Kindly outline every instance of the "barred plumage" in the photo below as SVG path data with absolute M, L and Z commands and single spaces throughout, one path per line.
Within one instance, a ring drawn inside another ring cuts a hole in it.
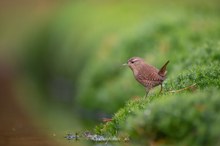
M 160 93 L 162 90 L 162 84 L 163 82 L 166 78 L 166 67 L 169 62 L 168 60 L 165 64 L 164 64 L 160 70 L 159 70 L 153 66 L 149 65 L 150 64 L 145 63 L 143 59 L 138 57 L 133 57 L 128 60 L 127 64 L 131 69 L 132 70 L 136 80 L 143 85 L 146 89 L 146 97 L 148 93 L 148 92 L 153 88 L 159 85 L 161 85 L 161 89 Z

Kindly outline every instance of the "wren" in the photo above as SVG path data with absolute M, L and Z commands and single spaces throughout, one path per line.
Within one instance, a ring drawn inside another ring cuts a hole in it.
M 133 72 L 135 79 L 146 88 L 146 94 L 145 96 L 146 98 L 150 90 L 159 85 L 161 86 L 160 93 L 161 93 L 163 87 L 162 86 L 163 81 L 166 79 L 166 75 L 167 71 L 166 72 L 166 67 L 169 62 L 168 60 L 166 63 L 160 68 L 162 69 L 158 69 L 153 66 L 146 63 L 145 63 L 143 59 L 139 57 L 133 57 L 129 59 L 126 64 L 123 65 L 128 65 Z

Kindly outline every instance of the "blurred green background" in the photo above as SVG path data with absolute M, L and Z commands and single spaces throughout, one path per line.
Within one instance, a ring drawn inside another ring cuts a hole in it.
M 41 144 L 54 145 L 71 145 L 62 138 L 66 133 L 80 131 L 91 128 L 100 123 L 102 118 L 110 117 L 132 97 L 144 95 L 144 89 L 134 79 L 130 70 L 121 66 L 131 57 L 139 56 L 159 68 L 168 60 L 171 61 L 168 68 L 168 78 L 181 72 L 179 65 L 182 60 L 187 60 L 186 56 L 202 45 L 208 42 L 218 42 L 220 37 L 220 9 L 218 0 L 187 0 L 183 1 L 165 0 L 147 0 L 125 1 L 105 0 L 84 1 L 34 0 L 12 0 L 10 1 L 0 1 L 0 84 L 1 112 L 0 140 L 3 145 L 16 145 L 17 143 L 37 145 Z M 38 137 L 40 140 L 34 140 L 26 137 Z

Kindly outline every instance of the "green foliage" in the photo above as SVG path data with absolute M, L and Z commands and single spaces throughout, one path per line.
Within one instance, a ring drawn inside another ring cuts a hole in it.
M 195 65 L 187 71 L 179 75 L 173 80 L 169 80 L 166 82 L 165 83 L 166 90 L 174 90 L 181 89 L 188 86 L 195 84 L 197 85 L 197 87 L 202 89 L 205 88 L 212 86 L 218 88 L 220 88 L 220 80 L 218 80 L 219 75 L 220 77 L 220 72 L 219 63 L 211 63 L 206 65 Z
M 96 127 L 96 133 L 101 134 L 113 135 L 117 135 L 118 133 L 121 129 L 126 124 L 125 122 L 128 116 L 133 114 L 137 111 L 145 108 L 146 104 L 149 103 L 149 100 L 146 100 L 142 98 L 138 98 L 137 96 L 137 98 L 133 100 L 129 100 L 126 104 L 125 107 L 120 109 L 114 116 L 113 120 L 110 122 L 101 125 Z
M 164 145 L 167 143 L 172 143 L 175 145 L 218 145 L 220 141 L 219 140 L 220 131 L 219 123 L 220 117 L 218 113 L 220 112 L 220 101 L 219 94 L 220 92 L 216 89 L 208 89 L 210 90 L 199 91 L 193 94 L 189 93 L 185 94 L 178 94 L 171 96 L 167 96 L 156 101 L 154 101 L 150 104 L 148 104 L 144 110 L 137 112 L 135 116 L 129 116 L 126 126 L 126 130 L 130 133 L 131 138 L 142 142 L 149 145 L 149 143 L 154 142 L 159 144 L 157 145 Z
M 152 94 L 146 99 L 140 98 L 136 99 L 132 99 L 122 108 L 115 114 L 112 121 L 96 127 L 96 131 L 100 134 L 115 135 L 120 135 L 120 133 L 126 133 L 130 135 L 130 138 L 136 141 L 141 145 L 150 145 L 152 142 L 158 145 L 174 144 L 175 145 L 218 145 L 220 141 L 218 140 L 220 132 L 218 131 L 220 128 L 217 123 L 219 122 L 220 117 L 218 116 L 220 99 L 219 96 L 220 80 L 218 77 L 220 76 L 219 59 L 219 43 L 209 43 L 204 47 L 197 49 L 187 57 L 192 62 L 189 64 L 188 60 L 184 61 L 179 61 L 179 71 L 181 67 L 183 71 L 179 74 L 175 73 L 174 72 L 172 78 L 168 78 L 166 82 L 164 83 L 165 93 L 160 95 L 156 94 Z M 196 84 L 196 92 L 187 92 L 183 91 L 175 93 L 174 94 L 170 92 L 190 86 L 191 84 Z
M 181 145 L 195 145 L 210 144 L 217 145 L 218 139 L 214 140 L 219 134 L 219 128 L 217 124 L 219 120 L 217 107 L 220 84 L 220 41 L 220 17 L 218 0 L 188 0 L 182 1 L 164 0 L 113 1 L 73 1 L 56 8 L 49 15 L 39 18 L 46 11 L 50 11 L 49 4 L 44 7 L 36 7 L 36 11 L 28 9 L 30 21 L 23 21 L 24 18 L 16 13 L 16 20 L 10 21 L 10 25 L 4 25 L 8 19 L 2 19 L 1 32 L 7 29 L 7 33 L 0 33 L 2 46 L 0 55 L 10 62 L 4 51 L 11 53 L 10 57 L 18 68 L 24 82 L 29 88 L 21 87 L 28 91 L 32 86 L 35 92 L 28 96 L 32 102 L 27 102 L 34 112 L 42 110 L 38 115 L 46 115 L 43 117 L 50 117 L 52 124 L 56 117 L 52 105 L 56 108 L 60 104 L 67 108 L 60 107 L 62 113 L 69 112 L 60 121 L 68 120 L 70 115 L 81 117 L 85 122 L 97 116 L 115 113 L 112 121 L 96 127 L 97 133 L 108 135 L 119 135 L 125 133 L 130 135 L 135 139 L 146 144 L 153 141 L 160 143 L 160 139 L 166 143 L 177 143 Z M 145 89 L 134 80 L 131 70 L 120 66 L 133 56 L 139 56 L 143 58 L 149 63 L 159 68 L 165 61 L 170 60 L 167 79 L 164 83 L 164 94 L 160 95 L 151 93 L 147 99 L 139 98 L 128 100 L 139 95 L 144 95 Z M 173 94 L 167 91 L 181 89 L 196 83 L 196 92 L 185 93 L 185 91 Z M 4 18 L 12 19 L 10 14 Z M 206 99 L 210 95 L 210 101 Z M 73 115 L 71 109 L 75 110 Z M 90 117 L 85 120 L 86 116 Z
M 167 60 L 171 61 L 168 68 L 168 73 L 175 72 L 182 73 L 181 69 L 183 65 L 188 66 L 194 58 L 188 59 L 188 54 L 194 51 L 200 45 L 210 41 L 216 42 L 219 38 L 220 32 L 220 22 L 217 2 L 213 0 L 211 2 L 201 1 L 186 1 L 182 2 L 166 1 L 148 1 L 136 1 L 135 3 L 130 1 L 111 2 L 83 2 L 79 1 L 68 4 L 52 15 L 48 21 L 39 21 L 23 40 L 24 45 L 20 46 L 26 55 L 21 57 L 31 78 L 35 78 L 35 82 L 40 82 L 40 87 L 50 93 L 54 82 L 72 90 L 65 94 L 76 98 L 74 105 L 85 111 L 99 111 L 110 114 L 118 110 L 131 96 L 142 95 L 145 90 L 135 82 L 130 71 L 126 68 L 122 68 L 121 64 L 125 63 L 131 56 L 139 56 L 145 58 L 147 62 L 159 68 Z M 182 66 L 177 68 L 175 64 Z M 202 54 L 205 56 L 206 52 Z
M 199 53 L 203 48 L 194 49 L 210 40 L 209 37 L 213 40 L 218 40 L 220 29 L 218 24 L 219 20 L 214 13 L 210 13 L 210 15 L 203 15 L 201 8 L 201 13 L 194 14 L 196 13 L 193 11 L 185 11 L 185 9 L 175 10 L 177 9 L 162 10 L 158 9 L 158 13 L 151 9 L 146 8 L 140 12 L 141 5 L 137 4 L 139 8 L 133 15 L 139 16 L 142 13 L 141 21 L 137 20 L 134 25 L 133 22 L 128 23 L 130 30 L 121 28 L 116 34 L 114 30 L 110 36 L 104 36 L 101 40 L 99 45 L 96 49 L 97 52 L 92 53 L 89 61 L 85 66 L 84 70 L 81 73 L 78 84 L 77 103 L 83 104 L 83 109 L 89 111 L 94 110 L 109 113 L 115 112 L 119 107 L 123 106 L 125 101 L 129 99 L 129 97 L 144 94 L 144 89 L 136 83 L 132 76 L 130 70 L 121 67 L 121 64 L 127 61 L 127 59 L 133 56 L 139 56 L 145 58 L 150 63 L 158 67 L 160 67 L 168 58 L 171 62 L 168 67 L 168 74 L 176 75 L 172 72 L 183 73 L 182 69 L 185 65 L 185 69 L 193 69 L 188 65 L 193 62 L 194 56 L 189 55 L 190 54 L 195 51 Z M 204 55 L 197 61 L 205 60 L 209 55 L 204 51 L 199 55 Z M 130 16 L 125 15 L 123 20 L 128 22 L 130 21 Z M 188 86 L 194 81 L 185 83 L 182 83 L 181 87 Z M 130 4 L 123 5 L 123 10 L 128 8 Z M 110 20 L 115 21 L 115 25 L 119 25 L 117 19 Z M 111 17 L 117 17 L 116 15 L 111 13 Z M 216 50 L 211 54 L 214 54 L 218 51 Z M 218 69 L 213 71 L 218 73 Z M 175 64 L 180 65 L 176 68 Z M 171 85 L 171 87 L 167 86 L 167 88 L 173 88 Z M 188 59 L 188 55 L 192 59 Z M 196 77 L 198 81 L 200 77 Z M 156 14 L 154 15 L 147 15 L 149 14 Z M 212 48 L 209 44 L 208 47 Z M 159 6 L 153 6 L 156 8 Z M 193 71 L 194 72 L 200 72 L 198 71 Z
M 189 55 L 185 56 L 187 59 L 179 61 L 180 62 L 176 65 L 183 69 L 188 69 L 183 71 L 173 79 L 169 79 L 164 83 L 166 90 L 175 90 L 180 89 L 196 83 L 197 87 L 203 89 L 208 87 L 213 86 L 217 88 L 220 88 L 220 80 L 217 79 L 220 75 L 220 70 L 219 66 L 220 62 L 220 43 L 218 42 L 216 43 L 209 43 L 202 47 L 193 50 L 195 51 Z

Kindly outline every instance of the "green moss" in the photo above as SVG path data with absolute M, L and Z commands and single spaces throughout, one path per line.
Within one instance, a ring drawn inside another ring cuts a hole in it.
M 131 142 L 136 142 L 141 145 L 145 144 L 146 145 L 153 142 L 158 142 L 163 141 L 163 143 L 157 145 L 171 144 L 180 145 L 209 145 L 216 144 L 220 141 L 218 141 L 220 133 L 217 129 L 220 129 L 219 123 L 220 117 L 218 114 L 220 111 L 220 100 L 219 95 L 220 93 L 218 89 L 206 89 L 203 91 L 199 90 L 194 93 L 187 92 L 189 93 L 168 94 L 161 96 L 154 95 L 149 97 L 154 99 L 153 100 L 143 99 L 144 98 L 134 99 L 129 101 L 124 108 L 120 109 L 115 115 L 112 121 L 105 124 L 100 125 L 96 127 L 96 133 L 103 135 L 115 135 L 119 136 L 123 133 L 127 133 L 133 141 Z
M 125 128 L 132 138 L 142 143 L 148 144 L 151 142 L 155 142 L 163 140 L 165 142 L 157 145 L 162 145 L 165 143 L 172 143 L 176 145 L 216 145 L 220 142 L 219 140 L 220 131 L 217 132 L 216 129 L 220 129 L 220 127 L 218 123 L 220 119 L 219 113 L 220 111 L 220 105 L 219 90 L 215 89 L 208 89 L 210 90 L 199 91 L 193 94 L 192 93 L 182 94 L 178 94 L 171 96 L 167 96 L 151 103 L 144 110 L 137 112 L 135 116 L 131 116 L 127 119 Z
M 198 88 L 203 89 L 208 87 L 213 86 L 217 88 L 220 88 L 220 81 L 218 78 L 220 75 L 220 70 L 219 66 L 220 62 L 220 43 L 218 42 L 216 43 L 208 43 L 203 46 L 204 47 L 199 47 L 192 52 L 192 53 L 185 56 L 185 60 L 180 60 L 178 64 L 175 66 L 179 66 L 179 70 L 181 70 L 180 74 L 176 75 L 172 78 L 170 78 L 164 82 L 164 87 L 165 85 L 166 90 L 175 90 L 183 88 L 189 86 L 193 84 L 196 84 Z
M 174 80 L 170 79 L 168 80 L 164 83 L 166 90 L 174 90 L 181 89 L 188 86 L 195 84 L 196 84 L 197 88 L 203 89 L 208 87 L 213 86 L 217 88 L 220 88 L 220 80 L 217 78 L 220 76 L 220 72 L 219 63 L 215 62 L 217 63 L 210 63 L 206 65 L 196 65 L 192 66 L 189 70 L 185 71 L 173 79 Z
M 177 75 L 181 74 L 190 69 L 192 69 L 191 64 L 195 67 L 204 63 L 209 64 L 213 63 L 212 60 L 218 60 L 219 52 L 219 44 L 216 43 L 219 39 L 220 30 L 219 23 L 219 18 L 215 15 L 205 15 L 198 13 L 195 14 L 194 11 L 185 11 L 185 9 L 174 9 L 167 9 L 166 11 L 158 9 L 156 13 L 154 9 L 147 9 L 146 7 L 141 11 L 140 6 L 134 15 L 141 17 L 140 21 L 135 22 L 124 12 L 126 17 L 123 17 L 128 23 L 122 27 L 121 22 L 114 19 L 112 19 L 108 24 L 116 23 L 110 27 L 114 30 L 119 29 L 105 36 L 106 32 L 111 31 L 111 30 L 100 28 L 99 33 L 103 37 L 100 37 L 99 41 L 95 47 L 93 46 L 95 51 L 93 52 L 84 68 L 80 74 L 77 86 L 78 87 L 77 102 L 82 106 L 84 110 L 93 111 L 101 110 L 103 112 L 111 114 L 117 111 L 131 96 L 142 95 L 144 91 L 142 87 L 135 84 L 135 80 L 133 80 L 132 73 L 125 68 L 121 68 L 121 64 L 125 63 L 131 56 L 139 56 L 145 59 L 149 63 L 159 68 L 165 61 L 170 60 L 170 63 L 168 67 L 168 80 L 171 76 L 170 75 L 174 76 L 173 82 L 176 79 Z M 99 22 L 101 17 L 96 17 L 95 21 Z M 182 84 L 180 88 L 189 85 L 187 84 Z M 97 32 L 89 35 L 96 36 Z M 205 43 L 213 40 L 214 43 Z M 122 29 L 127 26 L 130 29 Z M 100 12 L 98 8 L 96 12 Z M 95 15 L 94 13 L 91 17 Z M 110 106 L 105 106 L 107 104 Z
M 220 77 L 219 58 L 219 43 L 210 43 L 206 47 L 198 48 L 187 57 L 191 61 L 191 65 L 188 60 L 180 62 L 179 65 L 182 71 L 180 74 L 174 74 L 172 78 L 168 78 L 164 84 L 165 94 L 152 94 L 146 99 L 142 98 L 132 99 L 127 102 L 125 106 L 118 111 L 114 116 L 112 121 L 96 127 L 96 132 L 100 134 L 113 135 L 120 135 L 120 133 L 127 133 L 136 142 L 141 145 L 148 145 L 153 142 L 157 143 L 157 145 L 164 145 L 168 144 L 181 145 L 217 145 L 220 141 L 218 140 L 220 133 L 217 129 L 220 129 L 219 123 L 220 117 L 217 112 L 220 112 L 220 101 L 219 94 L 220 82 L 219 75 Z M 187 87 L 196 83 L 195 89 L 190 92 L 185 92 L 189 90 L 184 90 L 180 92 L 172 93 L 168 91 L 172 90 L 173 91 Z

